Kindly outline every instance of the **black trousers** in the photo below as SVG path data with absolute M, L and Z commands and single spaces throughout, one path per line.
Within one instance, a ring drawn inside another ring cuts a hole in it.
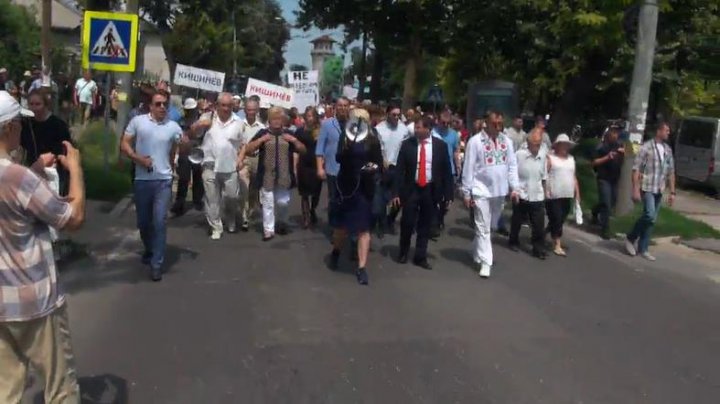
M 531 227 L 531 242 L 534 253 L 544 251 L 545 211 L 544 201 L 535 202 L 531 202 L 524 200 L 520 200 L 519 203 L 513 205 L 513 210 L 509 240 L 511 245 L 519 245 L 519 234 L 522 224 L 528 221 Z
M 179 178 L 178 181 L 176 197 L 176 203 L 184 203 L 187 197 L 190 180 L 192 179 L 192 198 L 194 204 L 200 204 L 203 202 L 204 192 L 204 186 L 202 176 L 202 169 L 201 165 L 193 164 L 189 161 L 188 155 L 180 154 L 178 157 L 178 165 L 177 169 Z
M 551 199 L 546 201 L 546 207 L 549 224 L 550 235 L 555 239 L 561 238 L 563 233 L 563 225 L 567 218 L 574 202 L 574 198 L 560 198 L 558 199 Z
M 431 186 L 427 186 L 423 188 L 416 186 L 410 197 L 404 203 L 402 209 L 400 243 L 400 253 L 404 255 L 408 253 L 410 247 L 413 230 L 417 231 L 415 255 L 414 259 L 418 261 L 427 259 L 427 249 L 433 218 L 438 216 L 438 206 L 433 200 L 432 195 Z

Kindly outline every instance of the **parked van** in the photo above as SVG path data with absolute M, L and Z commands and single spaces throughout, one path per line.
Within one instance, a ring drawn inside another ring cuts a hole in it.
M 720 118 L 700 117 L 687 117 L 680 124 L 675 143 L 675 151 L 676 173 L 679 179 L 705 183 L 720 191 L 720 168 L 715 166 L 720 160 Z

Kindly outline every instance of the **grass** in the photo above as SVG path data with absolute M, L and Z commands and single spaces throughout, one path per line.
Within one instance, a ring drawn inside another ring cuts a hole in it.
M 720 239 L 720 232 L 705 223 L 691 219 L 666 207 L 661 207 L 653 232 L 653 238 L 657 238 L 673 236 L 684 239 L 707 238 Z M 598 200 L 598 195 L 595 176 L 589 160 L 582 153 L 576 151 L 577 173 L 582 198 L 583 212 L 589 213 Z M 633 212 L 627 215 L 611 218 L 610 230 L 612 234 L 629 232 L 642 212 L 642 204 L 637 204 Z
M 118 143 L 117 138 L 110 128 L 106 128 L 102 122 L 92 122 L 77 138 L 77 143 L 82 155 L 82 162 L 85 178 L 87 198 L 96 200 L 111 201 L 118 201 L 131 192 L 131 180 L 127 169 L 118 169 L 118 158 L 117 151 Z M 107 171 L 104 166 L 104 151 L 106 136 L 109 143 L 109 161 Z

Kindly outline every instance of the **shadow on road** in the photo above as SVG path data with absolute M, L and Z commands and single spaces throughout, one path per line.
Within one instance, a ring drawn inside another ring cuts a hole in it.
M 81 400 L 81 404 L 124 404 L 129 403 L 128 390 L 128 384 L 126 380 L 118 376 L 110 374 L 79 378 L 78 382 L 80 386 Z M 33 400 L 33 404 L 44 404 L 43 392 L 39 392 Z
M 462 238 L 468 240 L 474 240 L 474 232 L 472 229 L 465 227 L 454 227 L 447 230 L 447 235 L 450 236 Z

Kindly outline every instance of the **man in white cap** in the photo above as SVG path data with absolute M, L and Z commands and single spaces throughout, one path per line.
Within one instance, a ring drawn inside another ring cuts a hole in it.
M 462 187 L 466 207 L 474 211 L 475 232 L 474 249 L 474 261 L 480 268 L 479 275 L 484 278 L 489 278 L 493 262 L 493 255 L 491 239 L 491 231 L 496 230 L 503 210 L 506 196 L 510 193 L 513 202 L 519 202 L 519 195 L 517 191 L 519 184 L 517 162 L 512 140 L 501 132 L 503 123 L 501 114 L 493 111 L 488 113 L 487 126 L 482 132 L 470 138 L 466 146 L 464 166 L 462 172 Z
M 8 75 L 8 71 L 5 67 L 1 67 L 3 68 L 0 68 L 0 90 L 4 90 L 9 92 L 13 90 L 15 87 L 15 85 L 13 81 L 9 79 Z
M 79 403 L 80 399 L 71 343 L 65 297 L 60 290 L 50 238 L 50 227 L 65 230 L 76 230 L 83 224 L 85 213 L 85 201 L 84 184 L 79 151 L 66 141 L 64 155 L 43 154 L 32 167 L 27 168 L 13 162 L 10 156 L 20 146 L 21 114 L 26 113 L 9 93 L 0 90 L 0 181 L 3 185 L 0 190 L 0 403 L 21 403 L 30 362 L 44 385 L 44 400 L 48 403 Z M 69 194 L 67 199 L 60 198 L 44 180 L 45 168 L 53 165 L 57 161 L 69 171 Z
M 245 113 L 243 110 L 243 104 L 242 97 L 238 95 L 234 95 L 233 98 L 233 114 L 240 120 L 246 119 L 245 118 Z
M 175 203 L 170 211 L 176 216 L 182 216 L 185 212 L 185 204 L 190 183 L 192 178 L 192 195 L 193 205 L 197 211 L 203 209 L 204 187 L 202 177 L 202 166 L 199 164 L 194 164 L 189 160 L 189 156 L 193 148 L 198 147 L 202 141 L 202 137 L 190 139 L 187 134 L 191 127 L 199 119 L 198 108 L 198 102 L 192 98 L 187 98 L 183 104 L 184 115 L 181 126 L 186 135 L 186 141 L 181 144 L 178 151 L 177 171 L 178 175 L 178 179 Z

